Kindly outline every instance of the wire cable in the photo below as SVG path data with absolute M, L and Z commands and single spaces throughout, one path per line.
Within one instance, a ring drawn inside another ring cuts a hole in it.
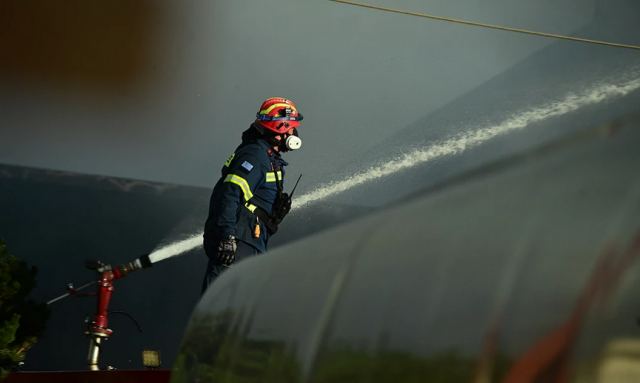
M 392 13 L 407 15 L 460 24 L 485 28 L 531 35 L 542 37 L 566 40 L 614 47 L 627 49 L 640 50 L 640 46 L 636 45 L 616 43 L 611 42 L 563 35 L 536 31 L 498 25 L 477 22 L 455 18 L 439 16 L 425 13 L 413 12 L 379 6 L 347 0 L 328 0 L 333 2 Z
M 144 333 L 143 332 L 142 328 L 137 320 L 130 314 L 124 311 L 119 310 L 115 310 L 113 311 L 109 310 L 108 313 L 111 314 L 117 314 L 122 315 L 128 318 L 133 322 L 137 329 L 140 333 Z

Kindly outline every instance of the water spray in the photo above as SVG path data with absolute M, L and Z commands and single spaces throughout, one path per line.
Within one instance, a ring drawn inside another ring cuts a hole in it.
M 633 80 L 620 84 L 611 83 L 597 84 L 580 93 L 570 93 L 562 99 L 516 113 L 509 118 L 495 125 L 480 127 L 474 130 L 463 132 L 452 137 L 403 154 L 340 180 L 321 185 L 314 190 L 302 195 L 293 202 L 292 210 L 300 209 L 358 186 L 432 161 L 440 158 L 459 154 L 478 146 L 492 139 L 510 132 L 523 129 L 537 123 L 575 111 L 581 108 L 596 104 L 613 98 L 625 96 L 634 91 L 640 89 L 640 78 L 636 78 L 638 73 L 632 72 Z M 198 233 L 160 248 L 149 254 L 149 261 L 153 263 L 183 254 L 202 245 L 202 234 Z
M 623 84 L 601 84 L 579 94 L 569 94 L 564 99 L 521 112 L 496 125 L 485 127 L 455 135 L 451 138 L 412 151 L 338 181 L 323 185 L 297 199 L 291 208 L 298 209 L 361 185 L 431 161 L 438 158 L 458 154 L 484 143 L 496 137 L 512 131 L 523 129 L 533 124 L 569 113 L 584 107 L 602 102 L 611 98 L 624 96 L 640 88 L 640 77 Z M 49 305 L 71 296 L 97 295 L 97 305 L 96 312 L 92 320 L 87 322 L 86 334 L 89 338 L 89 348 L 87 360 L 89 370 L 99 370 L 98 362 L 103 341 L 109 338 L 114 332 L 108 328 L 108 308 L 114 289 L 114 282 L 135 271 L 150 267 L 156 263 L 185 253 L 196 248 L 202 244 L 202 234 L 198 233 L 187 238 L 161 247 L 148 254 L 143 255 L 127 263 L 115 266 L 96 261 L 88 262 L 86 267 L 98 273 L 98 278 L 77 288 L 72 284 L 68 284 L 66 293 L 48 301 Z M 98 286 L 95 294 L 79 293 L 94 285 Z
M 478 146 L 492 139 L 510 132 L 523 129 L 534 124 L 575 111 L 583 107 L 596 104 L 611 98 L 624 96 L 640 88 L 640 77 L 625 84 L 602 84 L 591 88 L 584 92 L 578 94 L 570 93 L 564 99 L 517 113 L 498 124 L 460 133 L 448 139 L 437 142 L 431 145 L 415 149 L 389 160 L 384 160 L 381 164 L 349 176 L 341 180 L 322 185 L 294 201 L 293 209 L 301 208 L 313 203 L 333 196 L 358 186 L 432 161 L 440 158 L 459 154 Z

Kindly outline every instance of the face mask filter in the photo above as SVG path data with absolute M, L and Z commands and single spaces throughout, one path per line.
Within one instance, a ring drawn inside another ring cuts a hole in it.
M 297 150 L 301 148 L 302 144 L 302 140 L 298 137 L 294 135 L 287 137 L 286 142 L 285 140 L 285 145 L 288 150 Z

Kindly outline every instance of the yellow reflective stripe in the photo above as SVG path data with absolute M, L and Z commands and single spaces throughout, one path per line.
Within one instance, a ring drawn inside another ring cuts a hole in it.
M 282 103 L 277 103 L 272 105 L 268 108 L 263 110 L 260 110 L 259 114 L 263 114 L 267 115 L 274 109 L 278 107 L 283 107 L 291 109 L 292 111 L 296 111 L 297 112 L 296 108 L 291 105 L 292 104 Z
M 282 177 L 282 173 L 281 171 L 277 171 L 277 179 L 276 176 L 276 172 L 267 172 L 266 177 L 266 182 L 275 182 L 279 179 L 280 180 L 284 179 Z
M 230 156 L 224 164 L 225 167 L 229 167 L 229 166 L 231 163 L 235 155 L 235 153 L 231 154 Z
M 245 203 L 245 207 L 250 211 L 253 213 L 257 207 L 258 206 L 249 203 Z
M 243 178 L 234 174 L 230 174 L 225 178 L 224 182 L 229 182 L 238 185 L 241 189 L 243 193 L 245 200 L 246 201 L 250 200 L 253 196 L 253 195 L 249 186 L 248 182 Z

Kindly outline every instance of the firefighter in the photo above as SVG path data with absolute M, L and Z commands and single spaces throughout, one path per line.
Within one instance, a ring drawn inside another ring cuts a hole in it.
M 242 142 L 227 160 L 222 168 L 222 175 L 215 185 L 210 199 L 209 212 L 205 225 L 203 245 L 209 260 L 202 288 L 203 293 L 218 275 L 235 262 L 265 252 L 267 248 L 269 237 L 276 233 L 278 227 L 291 208 L 291 198 L 284 190 L 285 167 L 287 163 L 281 157 L 282 153 L 300 148 L 302 143 L 297 130 L 303 117 L 299 112 L 294 102 L 285 98 L 273 97 L 265 100 L 260 107 L 255 120 L 242 135 Z

